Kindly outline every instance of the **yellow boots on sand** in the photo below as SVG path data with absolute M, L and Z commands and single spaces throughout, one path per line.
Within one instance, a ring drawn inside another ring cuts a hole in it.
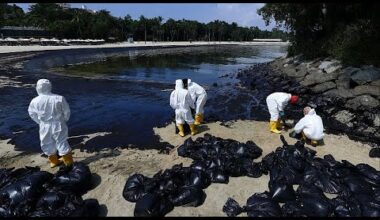
M 195 123 L 193 124 L 197 125 L 200 125 L 202 123 L 203 119 L 203 114 L 196 114 L 195 117 Z
M 70 166 L 74 163 L 73 162 L 72 152 L 67 153 L 69 154 L 63 155 L 59 160 L 58 157 L 56 154 L 49 156 L 48 155 L 48 159 L 50 163 L 51 168 L 53 168 L 59 165 L 63 162 L 65 165 L 66 166 Z
M 281 131 L 277 129 L 281 128 L 281 125 L 279 120 L 275 121 L 270 121 L 270 131 L 274 133 L 279 134 L 281 133 Z
M 178 135 L 179 134 L 182 138 L 183 137 L 185 136 L 184 131 L 184 129 L 183 124 L 178 124 L 177 127 L 179 131 Z M 196 133 L 195 124 L 189 124 L 190 129 L 191 131 L 191 135 L 195 135 Z

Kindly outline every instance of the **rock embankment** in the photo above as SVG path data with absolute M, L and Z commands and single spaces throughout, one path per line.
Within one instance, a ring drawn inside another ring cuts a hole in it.
M 329 132 L 336 133 L 345 133 L 355 140 L 358 140 L 371 142 L 374 147 L 378 147 L 380 140 L 380 69 L 370 66 L 363 66 L 359 68 L 343 65 L 338 61 L 331 58 L 310 60 L 303 60 L 301 56 L 287 58 L 279 58 L 267 64 L 259 64 L 240 72 L 238 75 L 244 85 L 249 87 L 255 89 L 263 83 L 272 88 L 273 91 L 282 91 L 292 93 L 299 95 L 302 99 L 297 107 L 298 108 L 308 105 L 316 108 L 317 112 L 323 119 L 326 128 Z M 295 116 L 300 117 L 299 112 L 294 110 Z

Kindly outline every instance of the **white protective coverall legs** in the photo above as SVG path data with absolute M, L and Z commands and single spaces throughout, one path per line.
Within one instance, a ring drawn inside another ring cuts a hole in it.
M 184 89 L 183 83 L 182 80 L 176 80 L 176 84 L 175 89 L 171 94 L 170 99 L 170 105 L 175 111 L 176 125 L 187 123 L 190 124 L 194 124 L 194 120 L 191 114 L 191 112 L 190 108 L 195 108 L 194 103 L 188 91 Z
M 45 79 L 40 79 L 37 83 L 37 89 L 38 96 L 33 99 L 29 105 L 28 112 L 30 116 L 39 126 L 39 133 L 42 151 L 49 156 L 56 154 L 57 150 L 60 156 L 63 156 L 69 153 L 71 149 L 67 141 L 68 133 L 68 129 L 66 123 L 70 117 L 70 109 L 68 104 L 63 96 L 57 95 L 51 93 L 51 84 L 49 80 Z

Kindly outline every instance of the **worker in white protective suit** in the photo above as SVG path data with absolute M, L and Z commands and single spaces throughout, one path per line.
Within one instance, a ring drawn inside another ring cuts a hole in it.
M 170 105 L 174 110 L 175 108 L 175 113 L 176 127 L 177 125 L 179 131 L 179 135 L 183 137 L 185 136 L 184 132 L 184 128 L 183 126 L 185 122 L 190 125 L 189 126 L 191 131 L 191 135 L 195 135 L 196 133 L 194 122 L 194 120 L 191 113 L 191 109 L 189 108 L 194 108 L 194 101 L 192 100 L 188 90 L 184 89 L 183 81 L 179 79 L 175 81 L 175 90 L 171 93 L 170 98 Z
M 312 109 L 312 108 L 308 106 L 303 109 L 304 117 L 295 125 L 294 130 L 296 134 L 298 134 L 302 133 L 302 137 L 305 141 L 309 141 L 310 139 L 311 145 L 316 146 L 318 145 L 318 141 L 322 140 L 324 136 L 324 130 L 323 123 L 321 117 L 317 115 L 315 109 Z
M 204 116 L 204 105 L 206 104 L 207 96 L 206 90 L 203 87 L 196 83 L 191 81 L 191 79 L 188 79 L 187 82 L 188 90 L 192 99 L 195 103 L 195 125 L 198 125 L 202 123 Z
M 73 160 L 70 147 L 67 141 L 68 135 L 68 129 L 66 123 L 69 119 L 70 115 L 70 109 L 68 104 L 63 96 L 58 95 L 51 93 L 52 86 L 49 80 L 45 79 L 39 79 L 36 88 L 38 95 L 31 102 L 28 109 L 29 116 L 39 125 L 39 133 L 41 149 L 47 155 L 52 168 L 57 166 L 63 162 L 67 166 L 72 166 Z M 62 161 L 58 160 L 57 151 L 60 156 L 62 156 Z
M 293 104 L 296 104 L 298 100 L 298 96 L 292 95 L 289 93 L 279 92 L 275 92 L 271 94 L 266 98 L 266 101 L 270 115 L 270 131 L 277 134 L 281 133 L 282 126 L 281 125 L 280 119 L 285 116 L 284 109 L 287 105 L 289 102 Z

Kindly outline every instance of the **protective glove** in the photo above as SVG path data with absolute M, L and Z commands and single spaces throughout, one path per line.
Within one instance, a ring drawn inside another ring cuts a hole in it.
M 285 112 L 284 111 L 280 111 L 282 112 L 279 112 L 280 117 L 284 117 L 285 116 Z

